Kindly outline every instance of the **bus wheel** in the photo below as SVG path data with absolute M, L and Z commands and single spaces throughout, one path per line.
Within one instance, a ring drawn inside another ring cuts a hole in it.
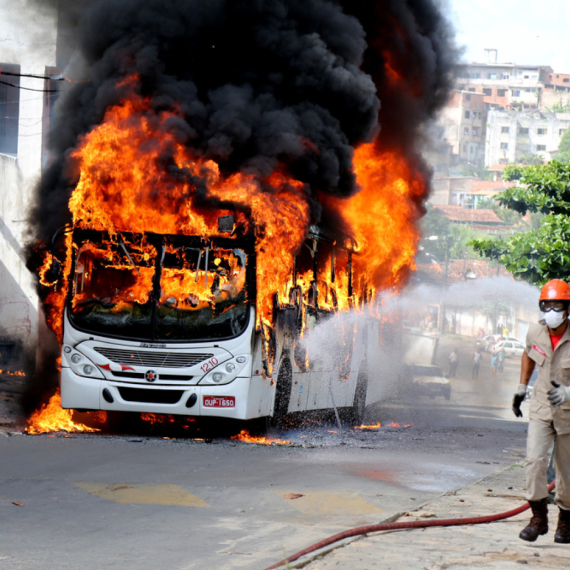
M 284 416 L 287 414 L 289 406 L 292 386 L 292 366 L 290 360 L 286 359 L 282 361 L 279 371 L 277 381 L 273 414 L 270 419 L 270 427 L 280 427 Z
M 270 417 L 262 417 L 249 420 L 243 423 L 243 428 L 247 430 L 252 436 L 256 436 L 261 437 L 266 436 L 270 427 Z
M 353 404 L 348 410 L 347 419 L 350 425 L 361 425 L 364 418 L 366 402 L 368 381 L 364 372 L 359 372 Z

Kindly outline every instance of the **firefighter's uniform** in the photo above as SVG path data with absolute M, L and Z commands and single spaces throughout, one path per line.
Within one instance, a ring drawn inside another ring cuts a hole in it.
M 530 404 L 526 467 L 527 481 L 527 500 L 532 501 L 539 501 L 548 495 L 547 486 L 547 471 L 549 460 L 549 453 L 556 436 L 556 443 L 554 460 L 556 473 L 556 503 L 561 509 L 570 510 L 570 401 L 556 407 L 550 404 L 547 393 L 552 387 L 551 381 L 568 386 L 570 385 L 570 325 L 566 330 L 553 352 L 548 326 L 542 324 L 532 326 L 528 332 L 526 340 L 526 353 L 536 364 L 538 377 L 534 386 Z

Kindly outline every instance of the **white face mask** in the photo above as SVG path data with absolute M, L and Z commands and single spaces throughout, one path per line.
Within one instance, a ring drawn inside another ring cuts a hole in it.
M 567 316 L 565 311 L 561 312 L 557 312 L 553 310 L 549 310 L 551 311 L 543 312 L 543 318 L 547 326 L 552 329 L 555 329 L 561 325 L 565 320 Z

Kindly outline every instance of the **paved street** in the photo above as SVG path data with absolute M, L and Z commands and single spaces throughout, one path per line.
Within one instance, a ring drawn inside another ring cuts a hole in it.
M 139 569 L 262 568 L 333 533 L 364 524 L 371 524 L 400 513 L 522 460 L 526 424 L 511 417 L 510 406 L 516 362 L 509 362 L 505 377 L 494 383 L 484 378 L 472 383 L 464 362 L 453 384 L 451 400 L 429 398 L 381 401 L 368 407 L 366 423 L 414 425 L 364 430 L 339 430 L 334 422 L 298 421 L 292 429 L 275 435 L 292 443 L 285 445 L 264 446 L 229 440 L 214 432 L 210 444 L 207 432 L 175 432 L 160 427 L 128 434 L 55 434 L 36 436 L 23 435 L 14 425 L 5 421 L 0 444 L 0 569 L 25 570 L 135 568 Z M 468 349 L 473 343 L 454 341 Z

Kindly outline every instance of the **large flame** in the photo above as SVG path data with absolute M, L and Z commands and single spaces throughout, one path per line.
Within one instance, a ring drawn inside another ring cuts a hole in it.
M 27 433 L 34 435 L 56 431 L 75 432 L 97 432 L 102 430 L 72 421 L 72 410 L 61 409 L 61 397 L 58 390 L 50 399 L 48 403 L 43 405 L 39 410 L 36 410 L 28 420 Z M 103 411 L 99 412 L 92 412 L 93 417 L 101 422 L 106 421 L 106 412 Z
M 171 126 L 181 115 L 181 110 L 155 111 L 148 100 L 138 94 L 138 76 L 130 76 L 117 86 L 126 94 L 122 102 L 107 109 L 103 121 L 82 137 L 72 157 L 77 170 L 78 182 L 69 201 L 73 228 L 91 229 L 108 232 L 112 241 L 122 240 L 122 232 L 196 235 L 206 237 L 218 236 L 218 217 L 233 212 L 242 231 L 255 234 L 257 247 L 257 324 L 262 333 L 271 329 L 273 302 L 276 292 L 279 299 L 290 299 L 294 258 L 307 236 L 310 221 L 309 192 L 280 166 L 268 177 L 261 179 L 252 174 L 236 173 L 224 176 L 215 162 L 197 155 L 176 136 Z M 338 256 L 346 256 L 337 271 L 334 284 L 330 265 L 321 267 L 316 281 L 311 272 L 297 275 L 297 286 L 305 300 L 312 288 L 318 290 L 319 307 L 331 310 L 346 310 L 355 304 L 372 300 L 380 289 L 401 287 L 409 269 L 414 267 L 414 256 L 419 236 L 415 224 L 420 215 L 416 206 L 425 192 L 425 181 L 396 152 L 382 152 L 373 143 L 360 146 L 355 152 L 354 165 L 360 192 L 348 199 L 320 197 L 324 207 L 334 210 L 357 245 L 354 259 L 349 260 L 347 252 L 339 248 Z M 78 255 L 69 231 L 65 240 L 66 260 L 61 260 L 63 277 L 55 286 L 48 276 L 53 257 L 46 253 L 39 275 L 42 285 L 53 288 L 45 300 L 47 321 L 62 342 L 62 318 L 73 258 Z M 193 295 L 201 303 L 211 302 L 208 291 L 193 286 L 199 276 L 182 269 L 166 269 L 161 276 L 162 301 L 171 297 L 177 300 Z M 139 267 L 138 290 L 125 290 L 129 298 L 144 302 L 154 270 Z M 110 263 L 109 250 L 92 245 L 90 255 L 103 257 Z M 152 246 L 140 242 L 138 256 L 153 255 Z M 353 296 L 348 295 L 349 263 L 354 269 Z M 263 334 L 265 356 L 269 352 L 268 334 Z M 74 303 L 82 302 L 77 294 Z

